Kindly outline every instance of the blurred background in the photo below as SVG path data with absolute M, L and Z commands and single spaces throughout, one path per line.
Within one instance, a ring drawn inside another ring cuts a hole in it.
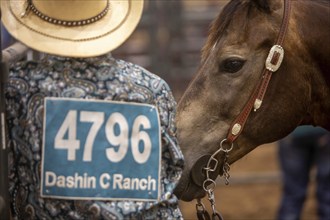
M 146 0 L 143 16 L 141 22 L 131 37 L 119 48 L 112 52 L 114 57 L 126 60 L 140 65 L 163 78 L 168 83 L 172 90 L 175 98 L 178 102 L 197 70 L 200 62 L 200 51 L 206 40 L 210 23 L 219 13 L 227 1 L 211 0 Z M 226 220 L 235 219 L 240 220 L 259 220 L 276 219 L 278 207 L 280 203 L 282 187 L 281 174 L 278 157 L 278 142 L 261 146 L 231 166 L 229 186 L 224 185 L 223 181 L 219 179 L 216 190 L 216 207 Z M 303 210 L 302 219 L 310 220 L 317 219 L 316 203 L 315 198 L 315 170 L 311 175 L 311 183 L 308 188 L 307 198 Z M 196 219 L 195 201 L 179 203 L 185 219 Z M 203 199 L 205 206 L 209 208 L 209 202 Z M 33 52 L 30 56 L 38 57 L 38 53 Z

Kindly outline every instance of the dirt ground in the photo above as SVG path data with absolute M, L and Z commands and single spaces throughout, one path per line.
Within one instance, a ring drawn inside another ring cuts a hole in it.
M 216 189 L 216 204 L 217 210 L 221 213 L 225 220 L 269 220 L 276 219 L 276 215 L 281 196 L 281 178 L 277 156 L 277 143 L 260 146 L 245 157 L 233 164 L 230 171 L 231 177 L 229 187 L 221 183 Z M 305 203 L 302 219 L 305 220 L 317 220 L 315 200 L 314 196 L 315 192 L 315 185 L 313 182 L 308 189 L 308 197 Z M 180 207 L 186 220 L 196 219 L 195 201 L 191 202 L 180 202 Z M 206 207 L 210 206 L 208 201 L 204 199 L 203 201 Z

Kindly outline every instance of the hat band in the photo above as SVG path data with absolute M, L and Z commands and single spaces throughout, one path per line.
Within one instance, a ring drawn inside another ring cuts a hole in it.
M 27 12 L 31 11 L 37 16 L 43 20 L 50 23 L 57 25 L 65 26 L 69 27 L 76 26 L 81 26 L 90 24 L 95 22 L 101 19 L 108 13 L 109 9 L 109 0 L 107 0 L 107 2 L 106 6 L 100 13 L 95 16 L 91 17 L 87 19 L 79 20 L 71 20 L 73 21 L 67 20 L 63 20 L 50 17 L 39 11 L 34 5 L 32 0 L 27 0 L 27 6 L 25 10 L 20 17 L 24 17 L 29 13 Z
M 13 5 L 16 5 L 16 2 L 14 2 L 9 6 L 11 15 L 16 19 L 16 21 L 26 28 L 35 33 L 38 34 L 54 39 L 59 40 L 71 42 L 83 42 L 95 40 L 105 37 L 111 34 L 121 27 L 125 23 L 129 16 L 132 12 L 132 5 L 134 0 L 128 0 L 128 6 L 126 14 L 125 12 L 125 17 L 123 17 L 119 23 L 114 27 L 107 31 L 102 32 L 92 36 L 86 37 L 82 35 L 84 37 L 75 38 L 62 36 L 58 36 L 52 33 L 48 33 L 42 29 L 32 26 L 28 23 L 24 22 L 24 19 L 22 19 L 22 16 L 26 16 L 21 14 L 21 13 L 14 10 Z M 111 8 L 111 3 L 109 0 L 109 8 Z M 9 0 L 12 1 L 16 1 L 14 0 Z M 99 21 L 102 22 L 102 20 Z

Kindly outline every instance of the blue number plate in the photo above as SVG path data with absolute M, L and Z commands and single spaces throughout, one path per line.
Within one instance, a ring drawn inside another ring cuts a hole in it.
M 158 201 L 160 194 L 160 168 L 161 156 L 160 125 L 158 112 L 155 106 L 144 104 L 122 102 L 85 100 L 58 98 L 45 98 L 43 152 L 42 158 L 41 193 L 43 197 L 53 198 L 74 199 L 117 200 Z

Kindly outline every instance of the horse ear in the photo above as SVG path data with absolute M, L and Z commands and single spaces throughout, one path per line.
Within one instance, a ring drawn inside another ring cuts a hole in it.
M 256 5 L 258 8 L 268 13 L 270 13 L 276 10 L 278 10 L 281 6 L 281 1 L 277 0 L 252 0 Z

